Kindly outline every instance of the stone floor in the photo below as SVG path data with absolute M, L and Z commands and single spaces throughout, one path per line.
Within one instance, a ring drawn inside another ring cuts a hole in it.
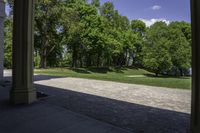
M 34 107 L 38 106 L 39 116 L 43 117 L 44 113 L 39 111 L 43 110 L 47 113 L 49 109 L 50 111 L 49 115 L 46 115 L 45 119 L 53 114 L 50 110 L 55 110 L 58 108 L 64 112 L 57 118 L 63 126 L 63 122 L 68 123 L 69 119 L 66 118 L 73 114 L 86 118 L 101 124 L 98 126 L 109 133 L 126 132 L 121 129 L 135 133 L 187 133 L 190 121 L 190 98 L 191 92 L 186 90 L 180 90 L 165 88 L 144 86 L 102 81 L 73 78 L 54 77 L 41 75 L 35 75 L 35 86 L 37 90 L 48 95 L 47 97 L 43 98 L 34 104 L 27 107 L 17 107 L 28 114 L 27 109 L 31 112 L 35 112 Z M 50 126 L 54 128 L 51 123 L 57 122 L 56 117 L 52 116 L 54 119 L 50 117 L 48 119 L 45 127 Z M 30 116 L 28 115 L 24 119 L 36 116 L 38 115 L 34 114 Z M 6 119 L 4 114 L 3 117 L 0 109 L 0 118 Z M 69 131 L 70 133 L 79 132 L 74 129 Z M 19 120 L 20 114 L 14 112 L 16 116 Z M 87 121 L 84 127 L 90 128 L 90 123 L 87 127 Z M 12 125 L 12 122 L 3 125 Z M 17 112 L 14 108 L 10 111 Z M 98 132 L 91 129 L 93 133 Z M 0 133 L 1 129 L 1 121 L 0 126 Z M 4 87 L 9 87 L 9 83 L 8 85 Z M 37 126 L 37 120 L 35 120 Z M 23 114 L 22 117 L 25 117 Z M 99 130 L 103 133 L 99 128 Z
M 9 105 L 8 98 L 8 92 L 9 92 L 7 87 L 1 87 L 0 85 L 0 133 L 130 133 L 130 132 L 115 126 L 88 117 L 77 113 L 75 113 L 65 108 L 60 106 L 54 105 L 53 104 L 48 102 L 48 99 L 44 100 L 40 99 L 35 103 L 31 105 L 23 105 L 13 106 Z
M 52 78 L 47 76 L 41 76 L 37 75 L 35 80 L 39 79 L 40 80 L 35 82 L 35 83 L 40 85 L 49 86 L 79 93 L 84 93 L 92 95 L 97 96 L 108 98 L 115 100 L 147 106 L 174 111 L 185 113 L 190 113 L 191 109 L 191 90 L 172 89 L 161 87 L 154 87 L 142 85 L 137 85 L 131 84 L 121 83 L 106 81 L 92 80 L 77 78 L 64 78 L 60 77 L 56 78 Z M 45 79 L 46 77 L 47 79 L 46 81 Z

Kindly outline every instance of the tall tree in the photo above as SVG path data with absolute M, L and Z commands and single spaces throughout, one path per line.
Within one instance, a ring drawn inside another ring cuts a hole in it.
M 58 37 L 57 34 L 57 26 L 59 14 L 59 7 L 60 3 L 56 0 L 41 0 L 36 4 L 35 17 L 35 38 L 36 42 L 35 45 L 36 49 L 39 49 L 40 57 L 40 68 L 46 68 L 47 66 L 47 58 L 58 44 L 53 40 Z
M 135 65 L 141 67 L 143 66 L 142 62 L 143 58 L 143 54 L 142 50 L 144 43 L 145 34 L 147 29 L 146 25 L 143 21 L 139 20 L 132 20 L 131 23 L 131 29 L 133 32 L 134 33 L 137 35 L 137 40 L 135 44 L 136 50 L 135 49 L 135 53 L 132 54 L 133 61 L 133 65 Z
M 163 22 L 156 22 L 155 24 L 151 26 L 147 33 L 147 35 L 145 45 L 143 49 L 144 55 L 144 60 L 143 58 L 144 65 L 147 69 L 153 72 L 158 76 L 158 74 L 169 71 L 171 69 L 172 65 L 171 57 L 169 53 L 169 48 L 170 42 L 168 39 L 168 34 L 169 34 L 167 25 Z
M 83 55 L 81 55 L 85 52 L 86 48 L 85 44 L 83 44 L 83 39 L 84 41 L 83 35 L 85 32 L 88 25 L 91 25 L 90 18 L 94 18 L 97 14 L 97 10 L 96 7 L 92 6 L 89 4 L 83 1 L 75 1 L 63 7 L 63 11 L 61 23 L 63 29 L 63 33 L 65 36 L 66 40 L 66 44 L 68 48 L 68 51 L 72 53 L 72 67 L 75 67 L 82 66 L 82 61 Z
M 189 70 L 187 69 L 191 68 L 191 41 L 189 28 L 186 23 L 180 22 L 173 22 L 169 25 L 169 29 L 170 31 L 169 36 L 171 41 L 170 45 L 170 49 L 169 49 L 173 64 L 173 68 L 176 74 L 177 69 L 182 77 L 184 74 L 184 70 Z

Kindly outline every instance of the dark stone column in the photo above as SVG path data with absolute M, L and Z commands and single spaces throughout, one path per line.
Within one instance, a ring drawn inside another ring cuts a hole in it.
M 33 102 L 36 101 L 36 91 L 33 87 L 33 35 L 33 25 L 34 19 L 33 15 L 34 9 L 34 0 L 15 0 L 14 3 L 14 12 L 13 43 L 13 78 L 12 89 L 10 93 L 10 101 L 15 104 L 19 104 L 24 103 L 28 104 Z
M 192 50 L 193 54 L 192 61 L 193 61 L 192 66 L 193 64 L 192 71 L 192 106 L 191 123 L 191 133 L 200 133 L 200 0 L 191 0 L 191 5 L 192 23 Z
M 5 2 L 2 0 L 0 0 L 0 80 L 4 79 L 3 78 L 4 63 L 4 24 L 5 10 Z

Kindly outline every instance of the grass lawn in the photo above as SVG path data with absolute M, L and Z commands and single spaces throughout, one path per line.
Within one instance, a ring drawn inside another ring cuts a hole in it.
M 163 87 L 174 88 L 187 89 L 191 89 L 191 78 L 189 77 L 171 77 L 163 76 L 155 77 L 154 74 L 144 70 L 140 69 L 131 69 L 127 68 L 119 69 L 111 69 L 83 68 L 75 69 L 65 68 L 52 68 L 48 69 L 35 69 L 35 73 L 39 74 L 55 76 L 70 77 L 74 77 L 92 79 L 100 80 L 113 81 L 125 83 L 139 84 L 146 85 Z

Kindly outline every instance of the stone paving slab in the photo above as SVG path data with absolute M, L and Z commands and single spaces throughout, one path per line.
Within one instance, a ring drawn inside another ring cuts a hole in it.
M 40 100 L 35 103 L 31 105 L 24 105 L 12 106 L 8 104 L 8 95 L 9 89 L 7 88 L 0 87 L 0 133 L 130 133 L 130 132 L 119 128 L 112 125 L 95 120 L 86 116 L 81 115 L 70 111 L 65 108 L 57 106 L 55 106 L 52 104 L 48 104 L 48 101 L 44 101 Z
M 70 78 L 56 77 L 41 75 L 35 75 L 35 86 L 39 92 L 43 92 L 49 96 L 41 100 L 50 106 L 56 106 L 60 108 L 72 111 L 82 115 L 88 116 L 91 118 L 114 125 L 115 127 L 119 127 L 130 131 L 134 133 L 188 133 L 190 121 L 190 102 L 190 98 L 191 92 L 187 90 L 174 89 L 158 87 L 154 87 L 138 85 L 127 84 L 105 81 L 90 80 L 84 79 Z M 65 132 L 65 128 L 58 131 L 61 132 Z M 5 79 L 9 81 L 9 78 Z M 112 90 L 108 89 L 112 87 Z
M 191 91 L 189 90 L 174 89 L 161 87 L 156 87 L 140 85 L 121 83 L 106 81 L 92 80 L 76 78 L 55 78 L 49 79 L 48 77 L 48 80 L 44 80 L 36 81 L 35 83 L 37 84 L 60 88 L 77 92 L 85 93 L 89 94 L 108 98 L 123 101 L 152 107 L 174 111 L 185 113 L 190 113 L 191 109 Z
M 54 105 L 61 106 L 67 109 L 93 118 L 98 120 L 103 121 L 128 130 L 132 132 L 139 133 L 185 133 L 189 130 L 190 118 L 190 96 L 191 92 L 186 90 L 174 89 L 157 87 L 153 87 L 140 85 L 127 84 L 105 81 L 89 80 L 85 79 L 73 78 L 67 78 L 36 75 L 35 80 L 36 85 L 35 86 L 38 90 L 43 92 L 50 96 L 46 99 L 48 103 Z

